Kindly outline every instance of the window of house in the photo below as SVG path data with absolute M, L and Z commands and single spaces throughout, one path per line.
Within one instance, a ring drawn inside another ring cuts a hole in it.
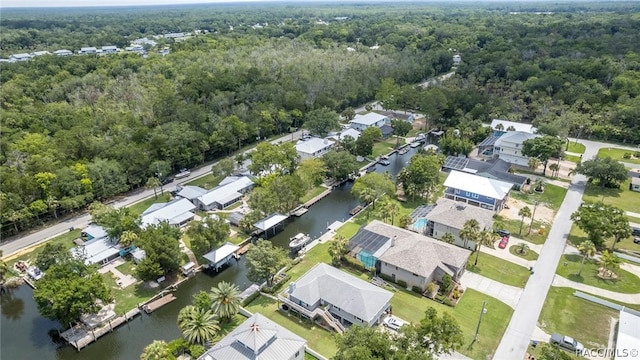
M 420 275 L 413 273 L 412 274 L 413 276 L 417 277 Z
M 470 195 L 472 196 L 471 197 L 475 199 L 479 199 L 479 195 L 474 193 Z
M 301 351 L 297 351 L 294 356 L 295 357 L 297 358 L 299 356 L 300 352 Z
M 471 194 L 470 192 L 466 192 L 466 196 L 468 197 L 472 195 Z

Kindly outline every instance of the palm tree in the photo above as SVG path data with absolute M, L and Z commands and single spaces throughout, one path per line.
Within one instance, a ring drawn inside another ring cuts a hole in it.
M 621 261 L 619 257 L 612 252 L 605 250 L 602 255 L 601 263 L 608 277 L 613 277 L 615 274 L 614 270 L 617 270 Z
M 503 131 L 504 129 L 504 125 L 502 123 L 498 123 L 495 127 L 495 130 L 499 131 Z
M 522 255 L 526 255 L 527 251 L 528 251 L 529 247 L 526 243 L 522 242 L 518 244 L 517 253 L 518 253 Z
M 539 178 L 534 181 L 533 187 L 536 192 L 543 192 L 544 188 L 545 182 L 543 179 Z
M 400 211 L 399 206 L 396 202 L 390 199 L 388 199 L 385 203 L 384 207 L 385 215 L 385 219 L 387 215 L 389 216 L 391 221 L 390 222 L 392 226 L 394 222 L 394 218 L 399 212 Z
M 612 234 L 614 238 L 611 247 L 611 253 L 614 250 L 616 243 L 621 241 L 621 240 L 632 236 L 632 229 L 630 225 L 626 216 L 615 216 L 612 222 L 614 226 L 613 229 Z
M 521 224 L 519 232 L 519 235 L 521 235 L 524 222 L 525 217 L 526 218 L 530 218 L 532 214 L 531 215 L 531 210 L 528 206 L 524 206 L 526 207 L 521 208 L 518 213 L 518 216 L 521 216 Z
M 452 233 L 448 232 L 447 232 L 442 236 L 441 240 L 449 244 L 453 244 L 455 241 L 455 237 Z
M 171 358 L 172 356 L 169 351 L 168 344 L 164 341 L 160 341 L 156 340 L 151 343 L 144 348 L 143 352 L 140 357 L 141 360 L 163 360 Z
M 211 289 L 211 297 L 213 301 L 212 310 L 221 320 L 227 321 L 235 315 L 237 314 L 241 305 L 240 293 L 237 286 L 227 282 L 223 281 L 218 284 L 218 286 Z
M 549 168 L 552 172 L 552 177 L 557 177 L 560 168 L 559 165 L 557 163 L 553 163 L 549 165 Z
M 341 262 L 343 256 L 348 250 L 348 242 L 347 238 L 341 235 L 337 235 L 330 244 L 328 251 L 332 259 L 332 265 L 339 266 Z
M 534 171 L 541 165 L 541 160 L 535 157 L 531 157 L 528 161 L 528 167 Z
M 474 266 L 476 266 L 478 262 L 479 253 L 482 245 L 492 248 L 494 247 L 494 234 L 492 231 L 488 230 L 485 229 L 478 234 L 477 239 L 476 257 L 475 259 Z
M 122 234 L 119 241 L 122 246 L 125 247 L 129 247 L 135 244 L 138 239 L 138 235 L 134 232 L 129 230 L 125 230 Z
M 578 274 L 576 275 L 580 276 L 584 263 L 586 259 L 594 256 L 596 252 L 596 248 L 594 243 L 593 242 L 589 240 L 585 240 L 579 244 L 577 248 L 580 253 L 583 257 L 581 263 Z
M 459 234 L 461 239 L 464 241 L 464 247 L 468 247 L 468 241 L 475 241 L 477 238 L 480 231 L 480 226 L 477 220 L 473 219 L 469 219 L 464 224 L 463 229 L 461 229 Z
M 220 329 L 213 313 L 209 310 L 201 309 L 191 305 L 189 305 L 180 310 L 178 317 L 178 326 L 182 333 L 185 340 L 190 343 L 203 345 L 207 342 L 211 341 L 216 335 Z
M 147 181 L 144 187 L 151 188 L 155 191 L 154 192 L 155 199 L 157 199 L 157 187 L 159 187 L 162 185 L 161 184 L 160 180 L 156 177 L 150 177 Z

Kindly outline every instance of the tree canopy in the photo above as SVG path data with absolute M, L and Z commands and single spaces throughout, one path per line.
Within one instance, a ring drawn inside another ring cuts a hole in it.
M 252 281 L 260 283 L 266 282 L 268 286 L 271 286 L 273 282 L 275 274 L 288 263 L 288 256 L 284 249 L 274 246 L 271 241 L 259 239 L 256 243 L 251 245 L 246 257 L 248 273 L 248 278 Z
M 620 223 L 629 227 L 628 220 L 625 215 L 624 211 L 616 207 L 600 202 L 591 202 L 585 201 L 571 216 L 571 220 L 583 231 L 587 234 L 589 240 L 598 247 L 602 247 L 606 239 L 614 236 L 620 229 Z M 614 240 L 619 242 L 620 238 Z
M 596 158 L 578 163 L 575 169 L 575 173 L 586 175 L 590 181 L 595 180 L 602 187 L 615 187 L 619 186 L 619 183 L 627 179 L 627 170 L 623 164 L 608 157 L 596 157 Z
M 524 141 L 522 147 L 522 154 L 526 156 L 538 158 L 544 164 L 543 174 L 546 174 L 546 171 L 549 159 L 553 157 L 558 158 L 562 154 L 563 142 L 559 137 L 547 135 L 530 139 Z
M 428 197 L 434 192 L 440 181 L 440 170 L 442 165 L 437 155 L 415 155 L 410 161 L 408 166 L 403 169 L 399 174 L 397 180 L 398 184 L 401 184 L 405 194 L 413 198 L 420 197 Z

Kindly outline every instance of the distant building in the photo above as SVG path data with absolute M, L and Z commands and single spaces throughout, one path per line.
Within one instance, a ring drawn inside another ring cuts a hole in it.
M 62 50 L 58 50 L 54 51 L 54 54 L 58 56 L 69 56 L 73 55 L 73 52 L 69 50 L 65 49 L 60 49 Z
M 21 53 L 19 54 L 13 54 L 9 56 L 9 61 L 12 62 L 18 62 L 27 61 L 33 57 L 29 54 L 25 53 Z
M 466 203 L 473 206 L 477 206 L 497 212 L 503 209 L 513 184 L 506 182 L 487 178 L 463 172 L 452 170 L 444 182 L 445 190 L 444 197 L 449 199 Z
M 361 115 L 357 114 L 354 119 L 349 122 L 351 128 L 362 131 L 369 127 L 375 126 L 376 127 L 382 127 L 383 125 L 387 125 L 391 123 L 391 119 L 387 116 L 379 114 L 374 112 L 367 113 L 369 114 Z
M 116 53 L 120 50 L 115 46 L 102 46 L 102 53 L 107 54 L 111 54 Z
M 193 199 L 194 204 L 201 210 L 207 211 L 212 210 L 223 209 L 234 204 L 242 199 L 243 194 L 250 190 L 254 184 L 252 180 L 249 177 L 244 176 L 240 177 L 228 177 L 218 186 Z
M 454 55 L 453 58 L 453 64 L 456 66 L 460 64 L 462 60 L 460 55 Z
M 34 57 L 37 56 L 41 56 L 50 55 L 52 54 L 48 51 L 35 51 L 37 52 L 32 52 L 30 55 Z
M 335 142 L 332 140 L 312 137 L 305 141 L 299 141 L 295 146 L 296 150 L 298 154 L 302 160 L 312 158 L 316 158 L 321 157 L 328 152 L 335 146 Z
M 195 217 L 195 214 L 191 211 L 196 208 L 189 200 L 180 198 L 166 203 L 157 203 L 152 205 L 142 213 L 141 218 L 142 218 L 141 225 L 143 229 L 149 226 L 160 224 L 162 222 L 167 222 L 173 226 L 182 226 Z
M 84 47 L 80 49 L 78 53 L 81 54 L 96 54 L 98 53 L 98 49 L 95 47 Z

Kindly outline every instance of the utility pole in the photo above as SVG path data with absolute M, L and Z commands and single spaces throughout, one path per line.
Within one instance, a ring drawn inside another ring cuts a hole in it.
M 483 303 L 482 308 L 480 313 L 478 322 L 475 333 L 474 338 L 474 342 L 477 341 L 477 338 L 481 322 L 483 315 L 486 314 L 487 311 L 486 306 L 486 300 L 483 300 Z
M 539 206 L 539 202 L 537 199 L 534 203 L 534 208 L 532 213 L 531 220 L 528 232 L 529 235 L 531 231 L 531 229 L 533 224 L 536 211 L 538 204 Z
M 157 178 L 159 181 L 161 189 L 161 195 L 163 195 L 163 190 L 162 177 L 162 173 L 160 172 L 159 165 L 160 164 L 156 163 L 157 170 L 156 174 Z

